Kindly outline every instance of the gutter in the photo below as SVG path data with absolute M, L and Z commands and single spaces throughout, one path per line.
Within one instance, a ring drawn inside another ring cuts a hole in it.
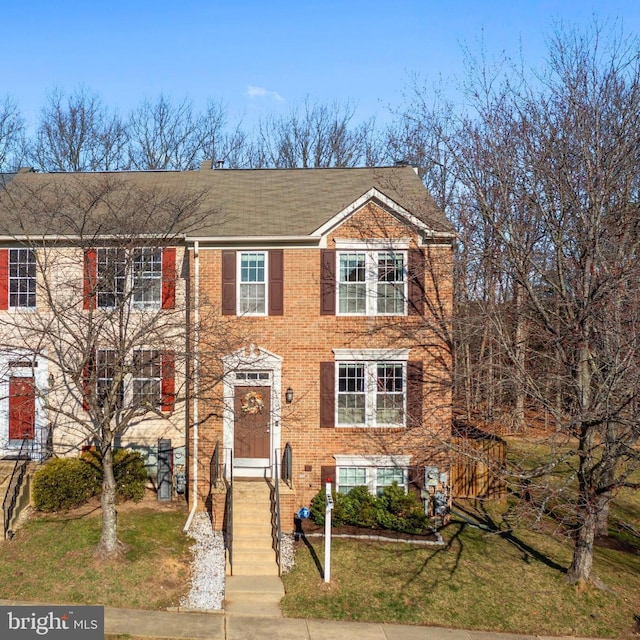
M 199 281 L 200 277 L 199 258 L 199 245 L 197 239 L 194 243 L 194 322 L 193 351 L 195 355 L 193 359 L 193 447 L 192 455 L 193 463 L 193 501 L 191 509 L 183 529 L 184 534 L 188 531 L 198 506 L 198 434 L 199 412 L 199 368 L 198 361 L 199 353 L 198 349 L 199 343 Z

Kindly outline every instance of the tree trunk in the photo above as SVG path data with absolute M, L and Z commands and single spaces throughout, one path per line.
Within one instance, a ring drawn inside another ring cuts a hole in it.
M 595 536 L 609 536 L 609 508 L 611 499 L 611 495 L 608 493 L 599 496 L 598 501 L 598 505 L 596 515 Z
M 576 537 L 572 562 L 567 573 L 567 580 L 572 584 L 579 584 L 588 582 L 591 577 L 591 572 L 593 561 L 593 548 L 596 524 L 596 506 L 593 500 L 589 499 L 587 496 L 581 495 L 579 499 L 584 500 L 583 505 L 578 508 L 578 528 L 576 533 Z
M 100 540 L 96 549 L 96 555 L 104 559 L 116 558 L 123 551 L 123 544 L 118 540 L 117 533 L 116 485 L 113 467 L 113 451 L 111 446 L 106 446 L 103 450 L 102 463 L 103 475 L 101 505 L 102 509 L 102 531 Z

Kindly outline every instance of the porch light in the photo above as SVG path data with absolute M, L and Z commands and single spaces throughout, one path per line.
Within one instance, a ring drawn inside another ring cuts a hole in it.
M 291 404 L 293 400 L 293 395 L 294 395 L 292 387 L 288 387 L 285 393 L 285 399 L 287 404 Z

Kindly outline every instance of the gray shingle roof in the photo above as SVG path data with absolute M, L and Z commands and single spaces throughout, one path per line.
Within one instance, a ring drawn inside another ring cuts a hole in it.
M 46 209 L 68 208 L 64 199 L 75 199 L 73 193 L 93 189 L 103 180 L 124 181 L 138 189 L 175 194 L 201 194 L 200 207 L 208 213 L 198 228 L 189 234 L 201 237 L 273 236 L 280 237 L 309 235 L 366 193 L 373 187 L 420 219 L 433 231 L 452 231 L 451 225 L 435 204 L 413 169 L 404 165 L 401 167 L 326 169 L 288 169 L 242 170 L 205 168 L 194 171 L 172 172 L 71 173 L 18 173 L 7 187 L 7 193 L 33 194 L 27 198 L 38 202 L 39 215 L 27 224 L 22 214 L 20 228 L 27 226 L 30 233 L 52 233 L 54 229 L 46 228 Z M 6 210 L 13 208 L 8 199 L 0 197 L 0 205 Z M 77 208 L 69 204 L 68 217 L 79 216 Z

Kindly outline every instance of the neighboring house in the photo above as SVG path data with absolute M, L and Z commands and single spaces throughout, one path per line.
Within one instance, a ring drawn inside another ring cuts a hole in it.
M 26 431 L 40 456 L 51 432 L 54 449 L 64 453 L 91 442 L 73 416 L 87 410 L 87 403 L 140 409 L 117 440 L 120 445 L 153 448 L 159 438 L 170 438 L 174 446 L 187 445 L 189 501 L 193 507 L 210 509 L 217 528 L 222 528 L 226 494 L 212 489 L 215 460 L 222 477 L 272 477 L 286 450 L 291 463 L 290 488 L 285 493 L 285 527 L 292 524 L 293 511 L 307 504 L 329 478 L 340 492 L 364 483 L 375 493 L 395 482 L 406 488 L 422 488 L 429 470 L 438 483 L 446 483 L 446 444 L 451 432 L 450 339 L 453 288 L 452 263 L 453 230 L 412 169 L 406 166 L 346 169 L 224 170 L 205 162 L 199 171 L 86 174 L 19 173 L 7 186 L 0 205 L 8 217 L 0 234 L 0 365 L 5 392 L 0 395 L 0 453 L 9 453 Z M 61 311 L 53 327 L 59 346 L 46 339 L 41 319 L 54 317 Z M 91 327 L 99 328 L 103 343 L 96 342 Z M 76 359 L 66 368 L 66 348 Z M 52 417 L 52 405 L 68 407 Z M 163 215 L 155 215 L 149 201 L 161 208 Z M 81 348 L 72 349 L 75 331 Z
M 151 475 L 155 474 L 156 453 L 159 439 L 170 440 L 172 449 L 185 453 L 185 404 L 175 403 L 184 392 L 186 280 L 180 275 L 185 257 L 184 234 L 162 226 L 175 216 L 175 208 L 151 199 L 145 187 L 123 183 L 122 177 L 111 174 L 41 174 L 21 170 L 0 192 L 0 457 L 14 457 L 25 444 L 29 455 L 38 461 L 51 454 L 73 455 L 100 442 L 107 427 L 114 445 L 139 448 L 147 459 Z M 155 215 L 152 226 L 135 220 L 145 206 Z

